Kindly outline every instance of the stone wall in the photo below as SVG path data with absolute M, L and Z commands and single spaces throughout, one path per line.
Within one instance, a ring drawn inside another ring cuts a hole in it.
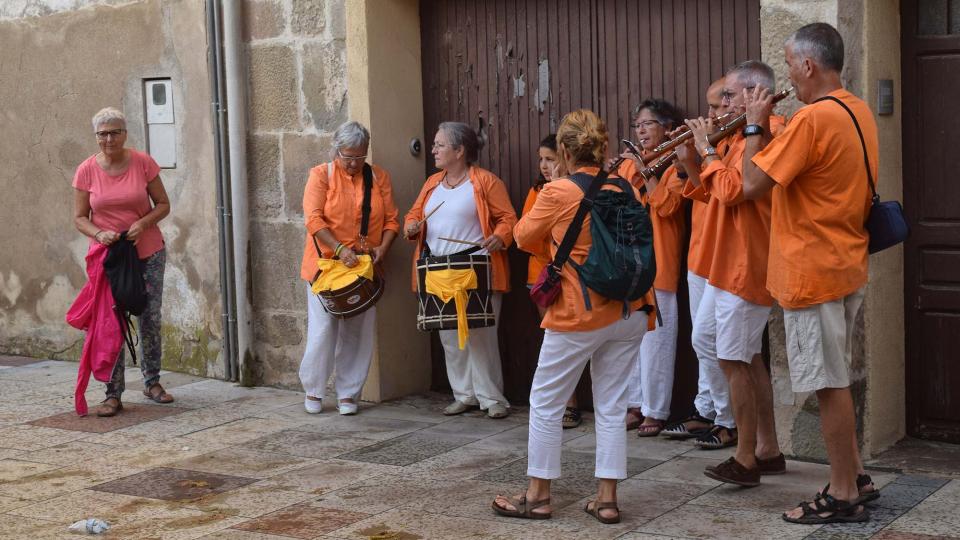
M 347 120 L 345 22 L 344 0 L 244 0 L 245 39 L 247 43 L 249 79 L 248 145 L 251 228 L 252 301 L 254 312 L 255 361 L 252 375 L 257 384 L 299 388 L 298 368 L 304 345 L 306 286 L 299 274 L 304 238 L 302 196 L 309 168 L 329 160 L 331 135 L 338 125 Z
M 163 309 L 164 367 L 201 375 L 222 374 L 219 358 L 221 333 L 217 249 L 217 226 L 203 2 L 150 0 L 136 2 L 100 1 L 6 0 L 0 3 L 0 143 L 0 187 L 5 195 L 0 244 L 0 353 L 77 360 L 84 335 L 63 323 L 66 310 L 86 280 L 84 258 L 89 241 L 73 228 L 73 174 L 78 164 L 98 150 L 89 119 L 104 106 L 118 106 L 128 117 L 128 146 L 144 150 L 143 78 L 171 77 L 177 124 L 178 167 L 160 172 L 172 204 L 172 213 L 160 224 L 168 247 Z
M 870 258 L 870 275 L 866 298 L 856 322 L 852 363 L 852 391 L 857 419 L 857 433 L 865 457 L 882 450 L 903 436 L 903 362 L 903 321 L 898 306 L 902 306 L 902 252 L 896 248 Z M 762 59 L 773 67 L 778 76 L 778 86 L 789 86 L 783 54 L 783 42 L 797 28 L 812 22 L 827 22 L 837 27 L 844 39 L 845 61 L 842 77 L 844 86 L 874 106 L 875 78 L 891 78 L 899 89 L 899 39 L 888 37 L 897 35 L 898 2 L 886 0 L 868 3 L 864 0 L 761 0 L 761 41 Z M 785 452 L 802 457 L 826 458 L 820 429 L 820 420 L 815 393 L 792 393 L 786 355 L 782 310 L 775 308 L 770 320 L 771 362 L 778 433 Z M 876 117 L 879 129 L 884 197 L 898 197 L 900 192 L 900 117 Z M 789 115 L 803 104 L 791 97 L 777 111 Z M 881 46 L 867 48 L 866 41 L 886 35 Z

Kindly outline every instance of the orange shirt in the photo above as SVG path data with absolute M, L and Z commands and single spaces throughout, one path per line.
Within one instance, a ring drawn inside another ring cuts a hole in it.
M 519 221 L 514 230 L 518 246 L 525 251 L 538 251 L 552 260 L 585 193 L 569 178 L 559 178 L 548 183 L 539 193 L 535 204 Z M 561 270 L 561 294 L 547 310 L 541 326 L 555 331 L 587 331 L 606 327 L 622 317 L 623 303 L 606 298 L 588 289 L 592 310 L 586 309 L 579 279 L 572 265 L 566 263 Z M 586 259 L 592 243 L 590 232 L 590 215 L 588 214 L 570 254 L 570 260 L 582 264 Z M 653 295 L 651 290 L 645 297 L 633 303 L 630 309 L 635 310 L 647 305 L 653 305 Z M 595 175 L 599 168 L 581 168 L 577 171 Z M 656 318 L 652 316 L 648 319 L 648 328 L 655 324 Z M 549 246 L 549 254 L 541 251 L 544 245 Z M 614 185 L 602 189 L 617 189 Z M 635 189 L 635 195 L 639 197 L 639 192 Z
M 528 260 L 527 285 L 534 284 L 545 266 L 550 263 L 550 259 L 541 254 L 545 253 L 549 253 L 549 240 L 545 239 L 543 248 L 535 250 L 539 255 L 532 253 Z M 521 216 L 526 215 L 536 202 L 539 191 L 535 188 L 531 188 L 525 201 L 521 214 Z
M 479 220 L 484 238 L 494 233 L 504 242 L 504 249 L 491 253 L 492 284 L 495 291 L 504 292 L 509 291 L 509 268 L 506 248 L 513 242 L 513 227 L 517 221 L 516 214 L 508 195 L 505 184 L 493 173 L 477 166 L 470 166 L 469 177 L 472 184 Z M 427 178 L 413 206 L 404 218 L 404 225 L 421 220 L 424 216 L 424 207 L 434 189 L 438 186 L 444 177 L 445 171 L 441 171 Z M 417 244 L 412 263 L 412 287 L 415 292 L 417 286 L 416 261 L 419 257 L 422 246 L 422 234 L 412 240 L 416 240 Z
M 742 162 L 746 139 L 738 133 L 729 139 L 729 147 L 722 159 L 713 159 L 700 173 L 702 189 L 711 196 L 705 214 L 705 221 L 712 230 L 713 259 L 710 263 L 708 281 L 713 286 L 736 295 L 752 303 L 767 306 L 772 305 L 772 299 L 766 288 L 766 279 L 770 223 L 770 195 L 754 201 L 746 201 L 743 196 Z
M 318 272 L 316 249 L 312 238 L 319 230 L 328 229 L 336 239 L 352 249 L 358 248 L 361 219 L 361 208 L 363 196 L 363 181 L 362 172 L 350 177 L 334 159 L 333 166 L 333 178 L 328 178 L 328 164 L 324 163 L 311 169 L 303 196 L 303 206 L 306 228 L 303 256 L 301 266 L 301 278 L 311 282 Z M 371 192 L 371 210 L 368 229 L 367 244 L 369 248 L 381 245 L 384 230 L 399 231 L 398 212 L 393 200 L 390 174 L 376 165 L 371 165 L 374 177 L 373 188 Z M 318 240 L 323 258 L 332 258 L 335 246 L 327 246 Z
M 672 190 L 693 201 L 691 220 L 691 234 L 688 249 L 687 266 L 688 270 L 703 278 L 709 278 L 710 266 L 713 260 L 715 234 L 713 224 L 706 219 L 707 205 L 711 197 L 703 190 L 702 186 L 695 186 L 688 180 L 682 180 L 677 177 L 676 181 L 671 181 L 667 186 Z M 719 156 L 723 157 L 728 149 L 728 142 L 725 138 L 719 142 L 716 147 Z
M 866 283 L 868 264 L 868 236 L 864 226 L 870 205 L 870 193 L 860 140 L 851 118 L 839 104 L 827 100 L 808 105 L 797 111 L 784 132 L 751 160 L 778 184 L 773 190 L 771 242 L 767 288 L 784 308 L 798 309 L 835 300 L 851 294 Z M 845 103 L 855 114 L 863 132 L 873 177 L 877 179 L 878 147 L 877 125 L 868 104 L 844 89 L 829 93 Z
M 685 201 L 681 195 L 669 189 L 669 184 L 676 179 L 676 168 L 671 166 L 665 172 L 653 192 L 645 195 L 646 200 L 649 204 L 649 211 L 654 233 L 654 249 L 657 273 L 654 284 L 655 289 L 673 292 L 678 290 L 682 246 L 685 227 L 685 217 L 682 210 Z M 644 185 L 642 176 L 638 173 L 634 160 L 625 160 L 617 171 L 620 176 L 629 180 L 638 189 Z

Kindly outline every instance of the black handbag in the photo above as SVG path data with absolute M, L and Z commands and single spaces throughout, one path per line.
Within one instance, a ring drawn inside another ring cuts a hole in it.
M 834 101 L 843 107 L 853 120 L 862 145 L 868 180 L 872 195 L 872 204 L 865 225 L 869 235 L 868 252 L 872 254 L 883 250 L 905 241 L 909 235 L 909 227 L 906 220 L 901 203 L 897 201 L 889 201 L 881 202 L 877 192 L 868 159 L 864 138 L 857 119 L 847 105 L 834 96 L 825 96 L 816 101 L 829 100 Z

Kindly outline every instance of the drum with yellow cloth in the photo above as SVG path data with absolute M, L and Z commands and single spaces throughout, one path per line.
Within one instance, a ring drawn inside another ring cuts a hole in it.
M 312 291 L 317 295 L 326 311 L 335 317 L 344 319 L 356 316 L 364 312 L 374 305 L 383 293 L 384 281 L 375 269 L 370 255 L 358 255 L 358 265 L 350 268 L 337 259 L 318 259 L 319 274 L 312 284 Z
M 490 255 L 460 254 L 442 256 L 426 256 L 417 260 L 418 306 L 417 328 L 423 331 L 459 329 L 461 349 L 465 345 L 469 328 L 481 328 L 495 325 L 496 321 L 492 299 L 491 268 Z

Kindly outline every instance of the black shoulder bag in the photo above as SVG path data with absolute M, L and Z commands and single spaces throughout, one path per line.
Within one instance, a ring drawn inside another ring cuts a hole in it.
M 843 107 L 853 120 L 862 145 L 868 180 L 872 195 L 872 204 L 865 225 L 869 235 L 868 252 L 872 254 L 883 250 L 905 241 L 909 235 L 909 227 L 906 220 L 901 203 L 897 201 L 889 201 L 881 202 L 876 189 L 869 162 L 864 138 L 856 117 L 846 104 L 834 96 L 825 96 L 815 101 L 831 100 Z

